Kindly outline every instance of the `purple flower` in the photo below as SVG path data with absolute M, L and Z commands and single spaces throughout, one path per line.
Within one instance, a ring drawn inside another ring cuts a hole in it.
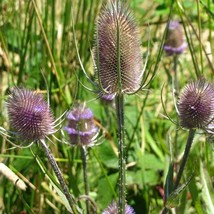
M 133 17 L 130 12 L 128 8 L 120 2 L 114 1 L 110 1 L 104 8 L 101 13 L 99 17 L 96 32 L 95 44 L 94 51 L 94 55 L 96 67 L 95 68 L 99 74 L 100 81 L 102 86 L 108 94 L 118 94 L 119 90 L 119 81 L 118 66 L 120 66 L 120 70 L 121 86 L 122 93 L 133 93 L 140 87 L 142 74 L 141 69 L 141 52 L 139 34 Z M 120 60 L 118 60 L 118 48 L 119 46 Z M 118 42 L 118 34 L 119 36 L 119 45 Z M 118 61 L 120 61 L 120 65 L 118 65 Z
M 118 206 L 116 202 L 114 201 L 101 213 L 104 214 L 118 214 Z M 134 210 L 131 206 L 126 204 L 125 209 L 125 214 L 135 214 Z
M 214 116 L 214 85 L 208 83 L 203 80 L 198 80 L 198 81 L 188 84 L 184 89 L 181 95 L 180 100 L 178 104 L 179 115 L 180 121 L 181 126 L 188 129 L 196 128 L 207 129 L 212 129 L 211 121 L 212 122 L 213 122 Z
M 53 117 L 50 109 L 48 105 L 41 94 L 29 90 L 18 88 L 14 88 L 7 101 L 7 106 L 10 124 L 12 129 L 16 132 L 18 138 L 28 141 L 32 141 L 44 139 L 46 136 L 54 132 L 53 123 L 54 125 Z
M 98 129 L 95 125 L 92 111 L 88 108 L 86 108 L 82 105 L 80 105 L 76 107 L 67 115 L 68 121 L 69 119 L 68 126 L 65 127 L 65 129 L 68 134 L 70 138 L 71 145 L 91 146 L 93 144 L 97 134 L 98 134 Z
M 108 101 L 112 101 L 115 97 L 115 94 L 105 94 L 101 96 L 101 99 Z
M 167 37 L 164 45 L 164 49 L 168 55 L 179 54 L 183 53 L 186 48 L 187 48 L 187 44 L 184 39 L 183 36 L 182 26 L 180 25 L 178 21 L 170 21 L 168 31 Z
M 116 95 L 114 94 L 103 94 L 103 96 L 102 94 L 100 98 L 101 102 L 101 103 L 105 104 L 103 105 L 112 104 L 113 101 Z

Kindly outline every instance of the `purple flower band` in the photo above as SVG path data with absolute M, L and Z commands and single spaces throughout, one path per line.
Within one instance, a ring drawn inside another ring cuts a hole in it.
M 187 43 L 184 41 L 182 45 L 179 47 L 173 47 L 168 45 L 164 45 L 164 49 L 167 53 L 167 54 L 171 55 L 175 53 L 176 54 L 180 54 L 184 52 L 184 51 L 187 47 Z
M 84 109 L 81 110 L 81 109 L 71 111 L 68 115 L 67 118 L 71 120 L 78 121 L 82 119 L 89 119 L 93 118 L 93 112 L 88 108 Z

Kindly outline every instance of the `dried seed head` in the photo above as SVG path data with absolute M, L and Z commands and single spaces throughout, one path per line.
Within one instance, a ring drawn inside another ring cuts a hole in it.
M 102 213 L 103 214 L 118 214 L 118 206 L 116 202 L 115 201 L 109 205 Z M 134 209 L 130 206 L 126 204 L 125 209 L 125 214 L 135 214 Z
M 195 128 L 199 128 L 206 129 L 211 121 L 213 120 L 214 116 L 214 86 L 208 83 L 207 83 L 203 80 L 198 80 L 200 81 L 193 82 L 187 85 L 182 92 L 178 106 L 180 121 L 182 127 L 189 129 Z
M 94 139 L 98 133 L 98 129 L 95 125 L 93 118 L 93 114 L 91 110 L 88 108 L 86 108 L 82 105 L 80 105 L 76 107 L 68 114 L 68 117 L 67 117 L 69 121 L 68 126 L 65 127 L 65 129 L 69 135 L 70 139 L 71 145 L 90 146 L 94 143 Z
M 183 36 L 182 26 L 180 25 L 178 21 L 170 21 L 168 31 L 167 37 L 164 45 L 164 49 L 168 55 L 179 54 L 183 53 L 186 48 L 187 48 L 187 44 L 184 39 Z
M 54 131 L 53 124 L 53 117 L 50 109 L 48 105 L 41 94 L 29 90 L 18 88 L 14 88 L 7 101 L 7 106 L 10 124 L 12 128 L 20 139 L 28 141 L 33 141 L 43 139 Z
M 112 1 L 104 7 L 98 20 L 96 36 L 96 42 L 94 50 L 94 55 L 96 67 L 100 80 L 102 86 L 108 94 L 118 94 L 119 88 L 118 61 L 120 62 L 121 84 L 121 89 L 122 93 L 133 93 L 140 87 L 142 74 L 141 69 L 141 53 L 140 42 L 138 33 L 133 16 L 131 14 L 126 6 L 116 1 Z M 120 50 L 120 56 L 119 61 L 117 53 L 118 47 Z M 117 36 L 119 34 L 120 41 L 117 45 Z

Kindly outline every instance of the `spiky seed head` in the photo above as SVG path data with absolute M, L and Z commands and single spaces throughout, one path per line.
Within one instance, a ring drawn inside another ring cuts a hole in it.
M 107 4 L 103 9 L 99 17 L 96 31 L 94 52 L 95 64 L 95 68 L 99 74 L 101 84 L 107 93 L 112 94 L 118 94 L 119 90 L 118 81 L 119 83 L 118 68 L 118 61 L 117 52 L 119 46 L 120 48 L 120 65 L 122 89 L 122 93 L 133 93 L 140 87 L 142 74 L 141 69 L 141 50 L 140 45 L 139 34 L 136 26 L 135 21 L 128 8 L 123 4 L 114 0 Z M 118 33 L 120 38 L 120 42 L 121 43 L 117 44 L 117 37 Z
M 118 214 L 118 204 L 114 201 L 101 213 L 104 214 Z M 135 214 L 134 210 L 131 206 L 126 204 L 125 207 L 125 214 Z
M 97 134 L 98 133 L 98 129 L 95 125 L 93 117 L 93 113 L 91 109 L 87 108 L 86 109 L 84 105 L 78 105 L 68 114 L 67 118 L 69 122 L 68 121 L 68 126 L 64 127 L 70 137 L 70 141 L 71 145 L 88 146 L 92 146 L 94 142 L 94 138 Z
M 33 141 L 43 139 L 48 135 L 54 132 L 53 123 L 53 117 L 50 109 L 46 101 L 44 100 L 42 95 L 32 91 L 26 89 L 18 88 L 14 88 L 9 96 L 7 101 L 7 105 L 9 120 L 11 127 L 16 133 L 18 138 L 28 141 Z
M 170 21 L 168 31 L 167 37 L 164 45 L 164 49 L 168 55 L 179 54 L 183 53 L 186 48 L 187 48 L 187 44 L 184 39 L 182 28 L 182 27 L 178 21 Z
M 206 129 L 209 124 L 214 118 L 214 87 L 213 85 L 208 83 L 203 80 L 198 80 L 187 85 L 182 92 L 178 106 L 180 121 L 181 126 L 188 129 L 197 128 Z

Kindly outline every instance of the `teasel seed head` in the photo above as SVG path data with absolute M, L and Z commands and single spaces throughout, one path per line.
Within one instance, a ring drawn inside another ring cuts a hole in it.
M 15 132 L 17 137 L 25 141 L 32 141 L 44 139 L 48 135 L 54 132 L 53 122 L 54 124 L 52 113 L 46 101 L 44 100 L 42 95 L 30 90 L 19 88 L 13 88 L 11 93 L 8 98 L 7 103 L 7 107 L 9 118 L 9 120 L 11 127 Z
M 164 49 L 168 55 L 179 54 L 183 53 L 186 48 L 187 48 L 187 44 L 185 40 L 184 39 L 182 28 L 178 21 L 170 21 L 169 25 L 168 32 L 164 46 Z
M 198 128 L 203 129 L 207 129 L 214 118 L 214 85 L 207 82 L 203 79 L 190 83 L 184 88 L 179 101 L 178 106 L 180 121 L 181 126 L 188 129 Z
M 69 113 L 67 117 L 68 121 L 68 125 L 65 128 L 65 129 L 69 136 L 71 145 L 75 146 L 79 145 L 80 146 L 91 146 L 93 145 L 95 140 L 98 133 L 98 129 L 95 124 L 94 121 L 93 117 L 93 113 L 91 109 L 87 108 L 86 109 L 84 105 L 78 105 Z
M 118 1 L 113 0 L 104 7 L 99 17 L 98 22 L 96 29 L 94 53 L 95 63 L 95 69 L 97 70 L 99 79 L 103 89 L 105 90 L 107 94 L 118 94 L 120 89 L 122 93 L 134 93 L 140 86 L 142 77 L 141 52 L 139 34 L 133 17 L 126 5 L 123 4 Z M 118 75 L 118 61 L 120 62 L 120 75 Z M 119 79 L 121 79 L 121 88 L 119 88 Z M 117 53 L 118 49 L 120 57 L 119 61 Z M 118 33 L 119 35 L 119 45 L 118 42 Z
M 101 213 L 104 214 L 118 214 L 118 206 L 116 202 L 114 201 Z M 134 210 L 131 206 L 126 204 L 125 209 L 125 214 L 135 214 Z

